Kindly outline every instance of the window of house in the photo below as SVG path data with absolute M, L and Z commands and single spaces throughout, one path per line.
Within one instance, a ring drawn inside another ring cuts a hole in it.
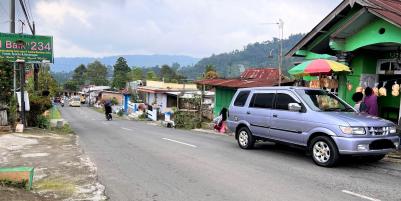
M 250 107 L 259 108 L 272 108 L 273 105 L 274 93 L 257 93 L 253 94 L 250 105 Z
M 289 110 L 288 105 L 290 103 L 298 103 L 298 101 L 294 100 L 290 95 L 282 93 L 278 93 L 276 96 L 276 107 L 275 107 L 276 109 L 285 110 Z
M 245 104 L 248 97 L 250 93 L 250 91 L 241 91 L 237 96 L 234 102 L 234 106 L 243 107 Z
M 377 65 L 377 73 L 380 74 L 401 74 L 401 67 L 399 63 L 398 63 L 396 59 L 380 59 L 382 60 L 378 60 Z

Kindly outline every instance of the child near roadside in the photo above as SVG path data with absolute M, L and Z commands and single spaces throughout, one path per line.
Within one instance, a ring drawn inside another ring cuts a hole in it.
M 355 103 L 354 109 L 358 112 L 361 113 L 363 113 L 367 111 L 367 107 L 366 105 L 363 101 L 363 96 L 364 96 L 362 92 L 357 92 L 353 94 L 352 99 Z

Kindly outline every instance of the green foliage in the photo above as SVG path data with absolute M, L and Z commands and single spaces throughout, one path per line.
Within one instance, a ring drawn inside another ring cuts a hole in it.
M 13 67 L 12 63 L 8 62 L 1 62 L 0 60 L 0 107 L 1 109 L 2 105 L 7 105 L 10 103 L 12 95 L 13 81 Z
M 51 101 L 50 101 L 49 97 L 38 96 L 34 94 L 30 94 L 30 110 L 28 114 L 27 123 L 28 121 L 28 126 L 38 126 L 39 124 L 39 119 L 40 117 L 44 112 L 52 107 Z
M 192 129 L 201 127 L 201 120 L 196 112 L 180 111 L 176 111 L 174 114 L 174 120 L 176 128 Z
M 197 64 L 192 67 L 187 67 L 182 69 L 183 74 L 189 78 L 194 79 L 202 75 L 205 71 L 208 65 L 213 65 L 218 73 L 223 77 L 238 77 L 241 71 L 248 67 L 278 67 L 278 57 L 280 40 L 274 37 L 273 40 L 265 41 L 265 42 L 249 44 L 241 50 L 235 50 L 231 52 L 211 56 L 200 60 Z M 305 34 L 294 34 L 283 40 L 283 54 L 289 51 Z M 284 58 L 282 70 L 283 74 L 287 74 L 287 70 L 292 66 L 294 61 L 299 60 L 295 58 Z
M 88 64 L 87 71 L 86 75 L 88 80 L 89 84 L 98 85 L 98 86 L 103 85 L 108 85 L 109 83 L 107 79 L 107 67 L 97 60 L 92 63 Z
M 10 102 L 8 109 L 8 118 L 9 122 L 11 125 L 15 125 L 17 120 L 17 101 L 15 96 L 12 96 Z
M 131 77 L 133 81 L 140 80 L 144 79 L 143 78 L 143 72 L 142 68 L 138 67 L 136 67 L 132 69 L 131 73 Z
M 1 179 L 0 182 L 0 186 L 7 187 L 21 188 L 21 189 L 26 187 L 26 186 L 28 182 L 28 180 L 17 181 L 13 181 L 5 179 Z
M 48 91 L 50 92 L 50 96 L 58 96 L 61 90 L 56 80 L 55 80 L 50 72 L 50 67 L 45 65 L 46 66 L 41 66 L 41 70 L 39 71 L 38 78 L 38 91 L 34 91 L 34 81 L 33 77 L 28 78 L 28 82 L 26 86 L 27 91 L 31 94 L 35 93 L 39 93 L 43 91 Z
M 111 104 L 114 105 L 118 105 L 118 102 L 116 98 L 114 96 L 111 100 Z
M 146 80 L 154 80 L 152 81 L 158 80 L 156 73 L 153 71 L 151 70 L 147 72 L 146 76 Z
M 85 65 L 82 64 L 75 68 L 73 72 L 72 79 L 77 85 L 78 87 L 84 85 L 87 78 L 87 67 L 86 69 Z
M 123 117 L 124 112 L 123 108 L 122 110 L 121 108 L 119 111 L 118 109 L 117 115 L 121 117 L 122 115 Z
M 114 66 L 114 71 L 113 76 L 112 87 L 117 89 L 121 89 L 125 87 L 127 82 L 131 80 L 129 73 L 131 70 L 128 66 L 127 62 L 124 57 L 119 57 L 117 60 L 115 65 Z
M 66 72 L 62 71 L 64 72 L 51 72 L 52 77 L 62 86 L 62 85 L 66 85 L 64 84 L 71 79 L 73 75 L 73 72 Z
M 64 89 L 67 90 L 74 91 L 78 91 L 79 88 L 77 83 L 73 80 L 68 80 L 64 85 Z
M 50 127 L 50 120 L 48 118 L 43 115 L 38 115 L 37 118 L 37 127 L 44 129 L 46 129 Z

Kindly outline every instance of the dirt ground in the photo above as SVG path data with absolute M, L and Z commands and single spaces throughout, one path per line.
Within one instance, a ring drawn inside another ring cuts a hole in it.
M 30 166 L 35 168 L 34 175 L 33 187 L 32 191 L 26 191 L 22 189 L 16 189 L 4 187 L 0 187 L 0 201 L 19 200 L 47 201 L 48 200 L 106 200 L 104 193 L 104 186 L 97 181 L 96 171 L 96 167 L 82 151 L 78 143 L 77 136 L 73 134 L 58 134 L 55 132 L 38 129 L 31 129 L 22 134 L 13 133 L 11 134 L 0 134 L 0 167 Z

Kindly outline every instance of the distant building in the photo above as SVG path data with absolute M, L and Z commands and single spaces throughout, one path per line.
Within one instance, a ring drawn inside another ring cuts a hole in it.
M 273 86 L 278 85 L 279 77 L 279 70 L 276 68 L 248 68 L 241 74 L 239 78 L 225 79 L 220 78 L 199 80 L 194 83 L 201 85 L 210 86 L 215 88 L 214 109 L 213 113 L 216 117 L 219 114 L 222 108 L 228 108 L 234 95 L 239 88 L 256 87 Z M 282 85 L 292 84 L 286 79 L 282 77 Z
M 145 103 L 159 109 L 161 113 L 167 112 L 172 110 L 172 108 L 177 107 L 180 96 L 192 92 L 199 92 L 196 84 L 187 84 L 167 83 L 160 81 L 146 81 L 146 86 L 141 86 L 137 88 L 138 93 L 140 93 L 143 98 Z

